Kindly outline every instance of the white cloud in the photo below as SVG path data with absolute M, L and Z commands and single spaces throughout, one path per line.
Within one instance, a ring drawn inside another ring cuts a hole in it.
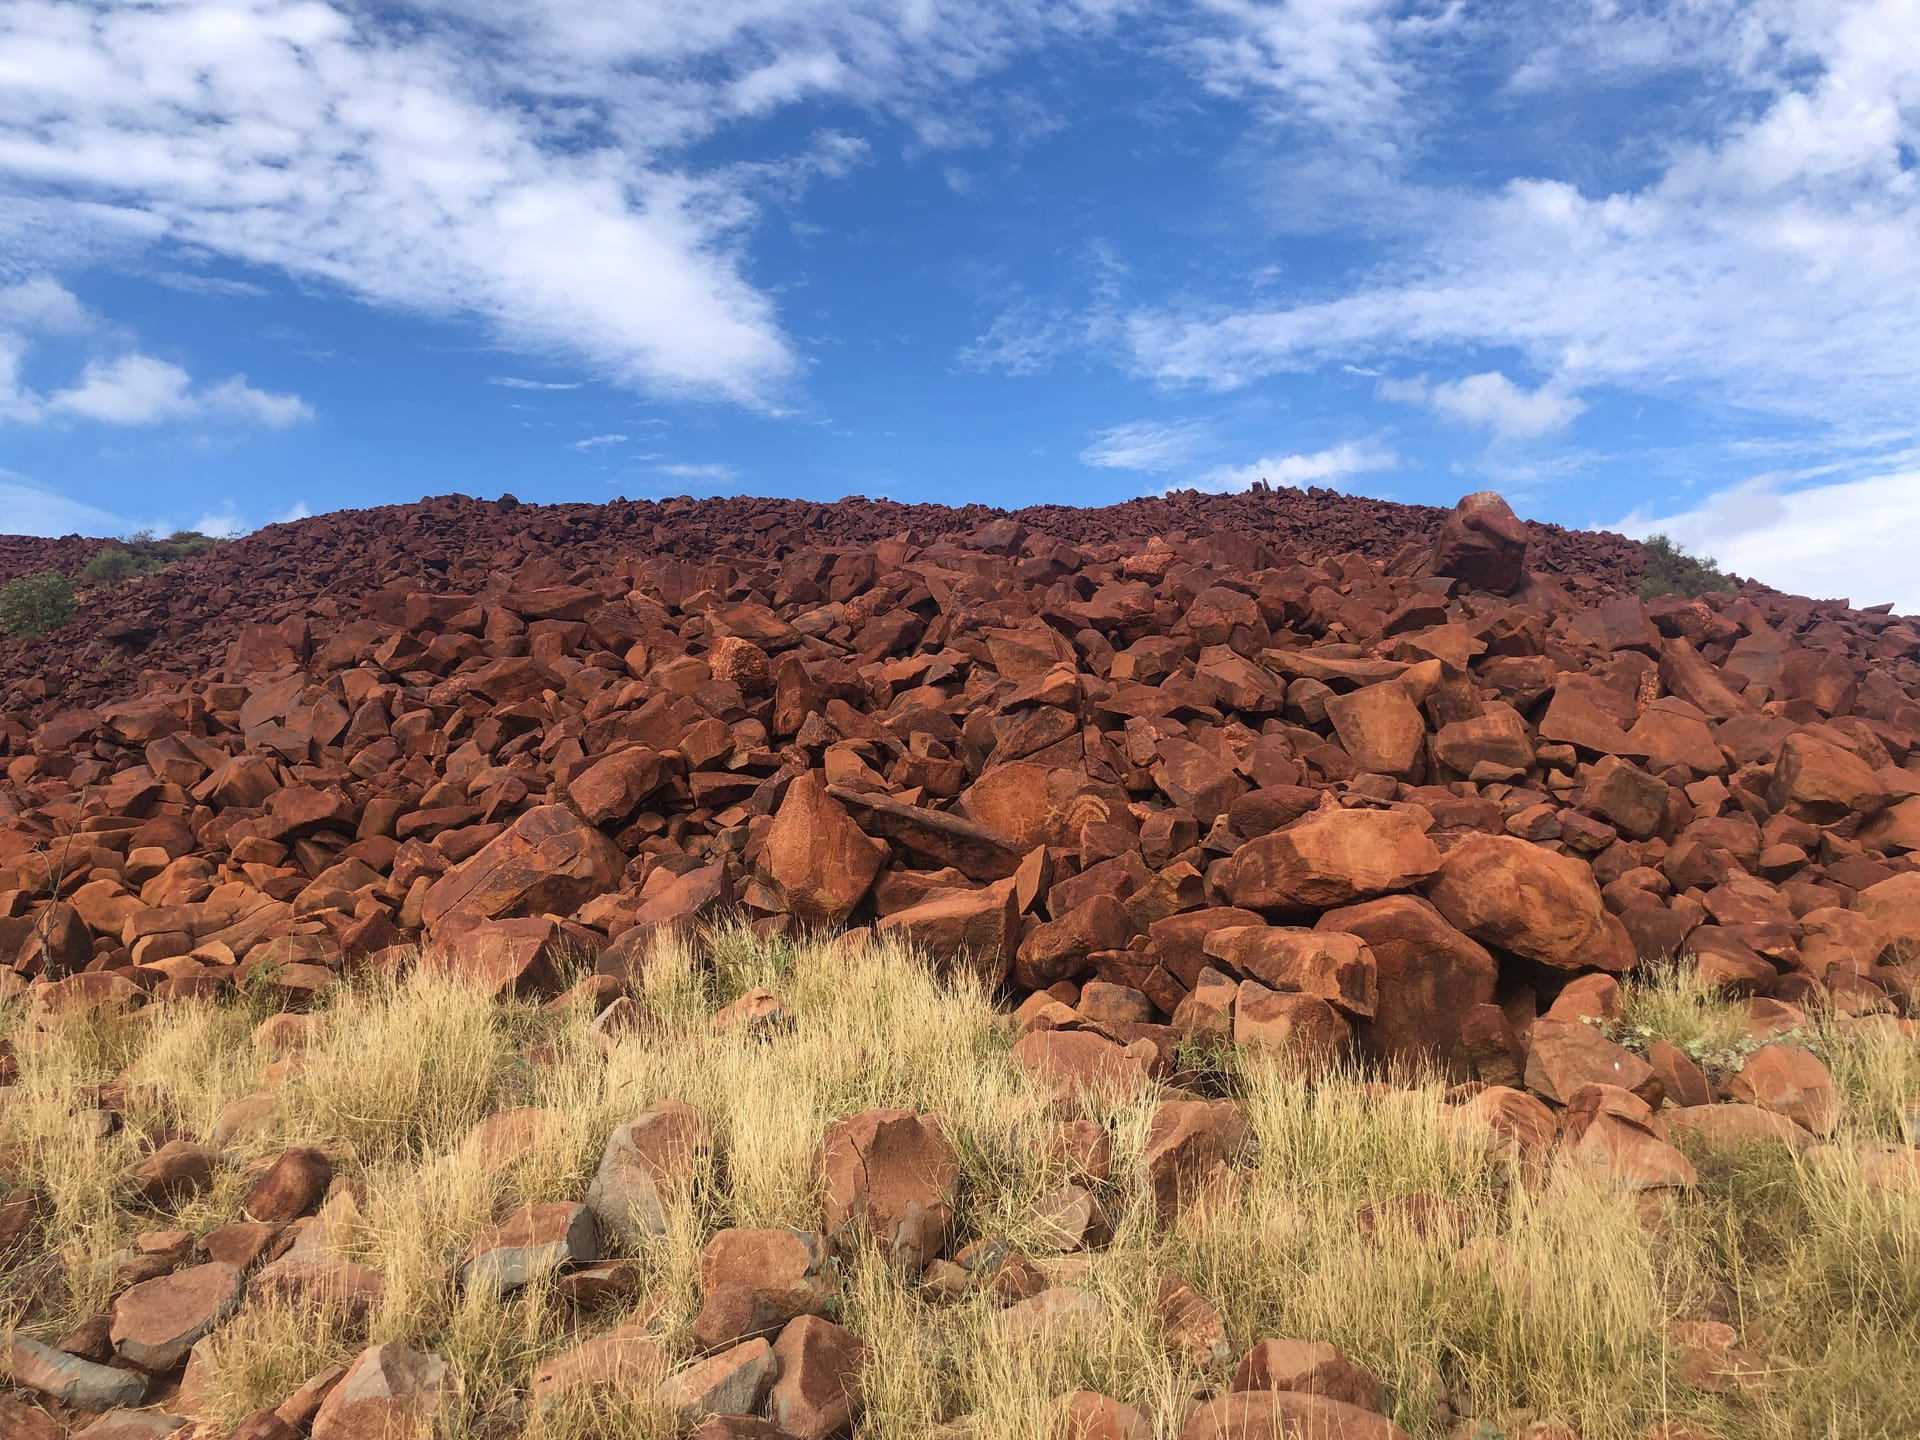
M 1920 533 L 1920 468 L 1794 489 L 1777 477 L 1760 477 L 1719 491 L 1691 509 L 1662 515 L 1640 510 L 1611 527 L 1638 538 L 1662 532 L 1696 554 L 1712 556 L 1725 569 L 1790 592 L 1826 599 L 1846 598 L 1860 605 L 1893 602 L 1900 613 L 1920 616 L 1920 573 L 1914 565 L 1914 536 Z
M 77 298 L 64 287 L 46 276 L 34 276 L 10 285 L 0 286 L 0 327 L 30 333 L 72 334 L 85 330 L 91 323 L 91 319 Z
M 1424 377 L 1408 380 L 1384 379 L 1377 389 L 1383 399 L 1422 406 L 1456 421 L 1489 429 L 1501 439 L 1532 439 L 1563 429 L 1587 409 L 1585 403 L 1551 381 L 1531 391 L 1517 385 L 1498 370 L 1431 385 Z
M 151 273 L 146 278 L 164 287 L 184 293 L 214 297 L 235 298 L 264 298 L 270 293 L 266 288 L 253 282 L 186 272 L 162 270 Z
M 1920 118 L 1920 11 L 1911 0 L 1757 0 L 1739 4 L 1509 8 L 1474 11 L 1481 62 L 1515 94 L 1552 95 L 1568 116 L 1623 103 L 1611 85 L 1663 77 L 1693 101 L 1677 125 L 1621 143 L 1599 139 L 1578 166 L 1530 157 L 1522 174 L 1483 185 L 1419 186 L 1391 163 L 1367 173 L 1371 193 L 1358 227 L 1389 226 L 1384 261 L 1278 303 L 1173 303 L 1140 307 L 1124 323 L 1124 350 L 1136 371 L 1167 383 L 1233 387 L 1275 374 L 1471 348 L 1514 351 L 1529 368 L 1558 377 L 1568 395 L 1601 384 L 1742 407 L 1820 425 L 1913 424 L 1920 371 Z M 1330 0 L 1309 7 L 1337 31 L 1373 19 L 1351 38 L 1356 54 L 1387 57 L 1340 72 L 1352 84 L 1316 102 L 1341 111 L 1412 114 L 1428 141 L 1463 129 L 1440 86 L 1458 57 L 1398 28 L 1386 6 Z M 1294 8 L 1225 0 L 1215 7 L 1252 20 Z M 1432 81 L 1410 110 L 1417 79 Z
M 512 376 L 497 376 L 490 378 L 488 383 L 495 386 L 528 391 L 566 391 L 580 388 L 584 382 L 577 381 L 565 382 L 550 382 Z
M 541 6 L 514 0 L 434 0 L 403 10 L 309 0 L 159 0 L 136 6 L 76 0 L 0 0 L 0 183 L 42 195 L 31 221 L 0 219 L 0 245 L 72 259 L 77 249 L 170 243 L 339 289 L 370 303 L 479 325 L 505 346 L 567 358 L 632 389 L 774 408 L 802 368 L 768 293 L 751 278 L 741 241 L 762 202 L 810 174 L 844 173 L 860 142 L 830 134 L 815 148 L 800 125 L 755 136 L 790 153 L 762 165 L 688 161 L 689 147 L 730 122 L 824 99 L 914 117 L 940 115 L 954 91 L 1051 35 L 1096 29 L 1137 0 L 954 0 L 939 5 L 881 0 L 580 0 Z
M 121 533 L 125 525 L 118 517 L 107 511 L 46 489 L 11 471 L 0 470 L 0 526 L 6 533 L 35 536 L 104 535 Z
M 1176 469 L 1190 462 L 1195 452 L 1208 439 L 1205 427 L 1191 421 L 1164 422 L 1141 420 L 1114 426 L 1095 433 L 1090 444 L 1078 455 L 1081 463 L 1096 467 L 1125 469 L 1155 473 Z
M 624 443 L 631 437 L 623 433 L 609 433 L 587 437 L 573 442 L 571 447 L 583 453 Z
M 135 352 L 111 360 L 88 363 L 75 385 L 46 399 L 45 414 L 68 414 L 113 425 L 145 425 L 198 419 L 233 420 L 279 428 L 314 418 L 312 408 L 298 396 L 257 390 L 238 375 L 199 391 L 192 390 L 192 376 L 181 366 Z
M 1401 462 L 1392 450 L 1372 442 L 1348 443 L 1309 454 L 1286 454 L 1263 458 L 1245 466 L 1215 468 L 1186 483 L 1186 487 L 1216 493 L 1229 493 L 1247 490 L 1256 482 L 1264 480 L 1272 485 L 1326 485 L 1353 475 L 1395 468 Z
M 1221 94 L 1254 97 L 1279 106 L 1287 117 L 1310 121 L 1345 138 L 1369 137 L 1394 128 L 1409 79 L 1409 67 L 1395 52 L 1396 0 L 1198 0 L 1198 8 L 1220 22 L 1191 44 L 1205 85 Z M 1389 144 L 1382 135 L 1374 143 Z
M 689 463 L 664 463 L 650 467 L 653 473 L 675 480 L 716 484 L 728 484 L 740 479 L 740 471 L 733 465 L 719 462 Z

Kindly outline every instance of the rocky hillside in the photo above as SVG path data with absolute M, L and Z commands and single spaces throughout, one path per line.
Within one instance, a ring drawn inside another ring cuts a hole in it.
M 1168 1063 L 1174 1026 L 1439 1061 L 1458 1074 L 1512 1080 L 1551 1031 L 1532 1022 L 1574 978 L 1684 951 L 1736 992 L 1868 1013 L 1911 1003 L 1920 905 L 1920 623 L 1764 591 L 1642 603 L 1632 541 L 1523 524 L 1495 497 L 1471 497 L 1451 514 L 1313 492 L 1271 491 L 1024 512 L 746 500 L 539 508 L 455 498 L 282 525 L 91 600 L 71 627 L 34 646 L 0 646 L 0 959 L 66 997 L 200 994 L 259 982 L 311 994 L 341 966 L 380 965 L 416 942 L 517 992 L 540 991 L 563 947 L 622 977 L 656 929 L 735 909 L 766 931 L 874 924 L 1028 992 L 1098 978 L 1146 996 L 1151 1018 L 1101 1032 L 1112 1052 Z

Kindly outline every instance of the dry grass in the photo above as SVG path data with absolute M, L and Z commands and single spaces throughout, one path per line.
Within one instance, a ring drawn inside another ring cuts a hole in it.
M 1045 1434 L 1052 1396 L 1082 1387 L 1139 1404 L 1171 1438 L 1186 1398 L 1225 1381 L 1166 1354 L 1153 1316 L 1160 1275 L 1175 1270 L 1222 1310 L 1235 1354 L 1265 1335 L 1331 1340 L 1385 1379 L 1392 1416 L 1423 1440 L 1474 1416 L 1492 1440 L 1518 1411 L 1571 1424 L 1585 1440 L 1637 1440 L 1654 1421 L 1693 1420 L 1732 1440 L 1920 1434 L 1920 1193 L 1874 1189 L 1859 1146 L 1897 1140 L 1920 1095 L 1920 1053 L 1892 1027 L 1820 1016 L 1809 1037 L 1830 1065 L 1847 1104 L 1839 1146 L 1819 1164 L 1765 1151 L 1702 1159 L 1699 1191 L 1650 1208 L 1568 1172 L 1518 1169 L 1457 1123 L 1442 1085 L 1420 1077 L 1306 1076 L 1279 1063 L 1233 1065 L 1225 1078 L 1250 1119 L 1254 1155 L 1232 1191 L 1163 1230 L 1142 1201 L 1139 1159 L 1155 1094 L 1103 1104 L 1115 1146 L 1114 1243 L 1059 1268 L 1104 1303 L 1104 1319 L 1029 1345 L 1000 1343 L 990 1300 L 938 1306 L 883 1264 L 849 1264 L 837 1316 L 871 1343 L 862 1437 L 920 1440 L 937 1420 L 973 1414 L 982 1436 Z M 974 991 L 890 946 L 761 944 L 728 930 L 702 942 L 664 945 L 647 968 L 640 996 L 663 1022 L 600 1053 L 578 1007 L 493 1002 L 454 981 L 420 974 L 344 987 L 314 1016 L 310 1046 L 278 1081 L 273 1122 L 233 1143 L 219 1185 L 172 1215 L 130 1211 L 118 1178 L 154 1126 L 205 1136 L 223 1105 L 265 1083 L 245 1006 L 183 1005 L 32 1031 L 18 1003 L 6 1014 L 22 1075 L 0 1109 L 0 1141 L 12 1179 L 44 1191 L 53 1212 L 43 1238 L 63 1267 L 36 1309 L 9 1275 L 4 1303 L 29 1333 L 52 1338 L 108 1301 L 117 1256 L 139 1230 L 176 1224 L 201 1232 L 234 1217 L 247 1163 L 295 1142 L 322 1145 L 364 1199 L 332 1238 L 387 1279 L 366 1335 L 443 1353 L 462 1376 L 465 1399 L 449 1435 L 667 1437 L 672 1425 L 642 1397 L 527 1412 L 522 1391 L 534 1363 L 623 1316 L 575 1317 L 553 1292 L 536 1286 L 502 1301 L 459 1292 L 457 1265 L 473 1234 L 514 1204 L 581 1196 L 611 1129 L 661 1097 L 690 1100 L 712 1118 L 720 1161 L 668 1230 L 633 1253 L 664 1342 L 690 1355 L 700 1246 L 722 1225 L 819 1225 L 816 1145 L 829 1122 L 877 1105 L 938 1114 L 964 1162 L 961 1236 L 1034 1241 L 1034 1201 L 1062 1179 L 1045 1142 L 1056 1109 L 1010 1062 L 1011 1027 Z M 245 1309 L 211 1341 L 211 1405 L 227 1420 L 269 1403 L 366 1342 L 337 1315 L 277 1306 Z M 1709 1054 L 1740 1048 L 1739 1012 L 1680 971 L 1628 988 L 1629 1022 Z M 1693 1391 L 1676 1375 L 1670 1321 L 1725 1318 L 1776 1370 L 1763 1390 L 1732 1398 Z M 1394 1225 L 1363 1236 L 1356 1209 L 1416 1192 L 1447 1198 L 1468 1217 L 1466 1246 Z M 548 1119 L 505 1165 L 489 1166 L 465 1139 L 481 1118 L 527 1105 Z M 788 1023 L 769 1031 L 714 1028 L 712 1013 L 756 985 L 784 999 Z M 104 1134 L 84 1119 L 89 1086 L 123 1085 L 125 1124 Z

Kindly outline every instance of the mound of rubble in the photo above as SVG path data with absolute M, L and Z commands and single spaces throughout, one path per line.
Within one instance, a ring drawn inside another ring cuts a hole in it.
M 623 977 L 653 930 L 737 910 L 768 931 L 872 925 L 1028 994 L 1099 979 L 1145 997 L 1147 1023 L 1434 1062 L 1492 1083 L 1515 1083 L 1551 1029 L 1533 1023 L 1577 977 L 1686 952 L 1732 993 L 1903 1014 L 1920 974 L 1920 622 L 1767 592 L 1641 602 L 1632 542 L 1526 525 L 1496 495 L 1469 496 L 1450 514 L 1292 490 L 1013 515 L 870 503 L 738 501 L 544 509 L 455 499 L 281 526 L 97 599 L 68 642 L 6 647 L 0 744 L 0 954 L 48 1007 L 278 985 L 296 1002 L 346 967 L 392 963 L 414 946 L 516 993 L 551 988 L 568 949 Z

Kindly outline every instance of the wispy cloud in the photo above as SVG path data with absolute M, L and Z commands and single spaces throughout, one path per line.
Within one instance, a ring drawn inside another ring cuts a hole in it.
M 164 270 L 149 273 L 146 278 L 164 287 L 188 294 L 235 298 L 264 298 L 270 293 L 264 286 L 248 281 L 189 272 Z
M 662 477 L 682 481 L 727 484 L 740 479 L 740 472 L 736 466 L 719 462 L 691 463 L 678 462 L 650 466 L 651 472 Z
M 1188 464 L 1209 438 L 1207 428 L 1192 420 L 1167 422 L 1140 420 L 1111 427 L 1096 433 L 1087 447 L 1080 452 L 1079 459 L 1084 464 L 1105 468 L 1115 468 L 1155 473 L 1173 470 Z
M 1255 482 L 1264 481 L 1279 486 L 1332 485 L 1350 476 L 1396 468 L 1401 461 L 1394 451 L 1373 441 L 1346 443 L 1313 453 L 1274 455 L 1240 466 L 1222 466 L 1206 472 L 1176 488 L 1192 488 L 1215 493 L 1247 491 Z
M 488 383 L 495 386 L 526 391 L 568 391 L 580 388 L 584 382 L 578 381 L 560 382 L 544 381 L 514 376 L 496 376 L 490 378 Z
M 607 433 L 584 438 L 571 443 L 571 448 L 583 452 L 589 452 L 625 443 L 631 438 L 625 433 Z

